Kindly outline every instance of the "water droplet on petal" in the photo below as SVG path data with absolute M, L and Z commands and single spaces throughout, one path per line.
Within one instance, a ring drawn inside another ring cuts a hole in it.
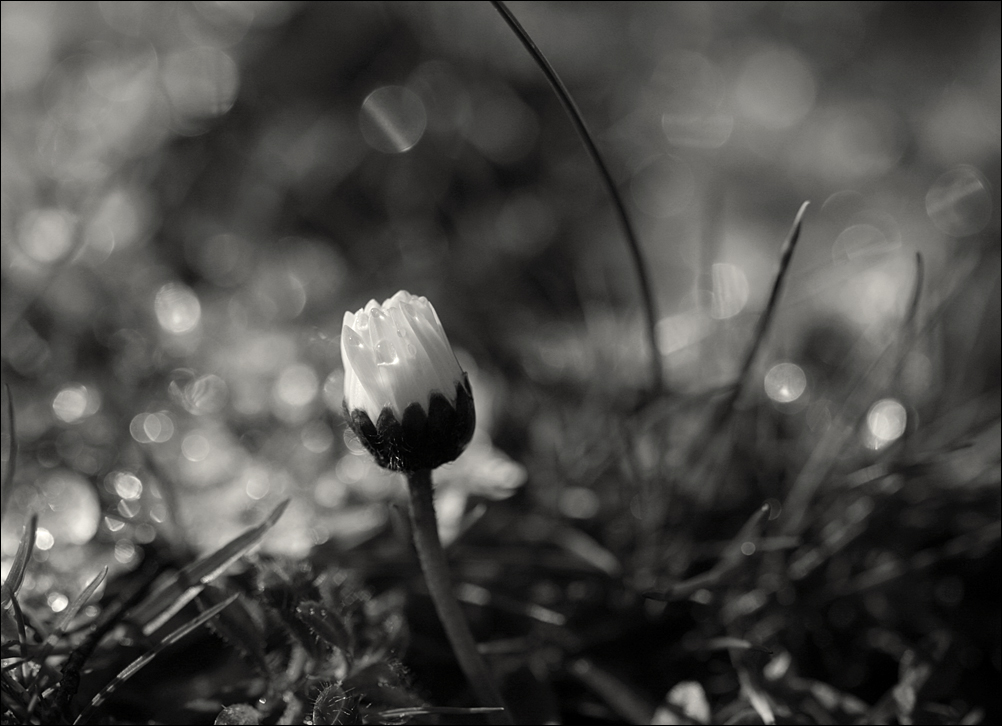
M 406 353 L 408 358 L 413 359 L 416 357 L 417 349 L 413 344 L 409 343 L 406 346 Z
M 375 347 L 376 351 L 376 360 L 378 365 L 391 365 L 399 362 L 399 356 L 396 347 L 389 341 L 384 340 L 377 343 Z
M 346 346 L 350 346 L 359 349 L 365 349 L 365 344 L 361 337 L 350 328 L 345 327 L 342 333 L 343 334 Z

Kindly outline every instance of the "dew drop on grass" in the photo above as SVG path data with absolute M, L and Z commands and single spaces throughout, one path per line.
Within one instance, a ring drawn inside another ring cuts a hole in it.
M 400 359 L 395 346 L 391 342 L 384 340 L 380 340 L 375 347 L 377 364 L 382 365 L 392 365 L 398 363 Z

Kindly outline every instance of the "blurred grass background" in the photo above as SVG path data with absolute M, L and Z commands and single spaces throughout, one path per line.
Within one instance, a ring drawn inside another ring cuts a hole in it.
M 760 718 L 763 698 L 782 722 L 999 718 L 1000 158 L 1000 23 L 998 3 L 511 3 L 511 8 L 567 83 L 607 158 L 640 236 L 656 294 L 658 351 L 646 348 L 635 273 L 596 173 L 545 79 L 488 3 L 8 3 L 2 6 L 2 374 L 13 395 L 19 452 L 15 481 L 3 491 L 2 557 L 7 576 L 28 512 L 41 511 L 39 535 L 20 599 L 42 623 L 55 618 L 104 564 L 123 579 L 150 558 L 173 565 L 219 548 L 288 497 L 293 502 L 262 544 L 263 553 L 339 568 L 407 612 L 411 645 L 400 655 L 430 703 L 470 705 L 423 590 L 399 510 L 403 483 L 375 467 L 341 422 L 341 314 L 403 288 L 433 301 L 474 385 L 479 431 L 467 454 L 439 472 L 439 516 L 474 623 L 524 720 L 649 721 L 674 685 L 699 683 L 716 720 Z M 707 434 L 723 388 L 735 380 L 774 280 L 780 244 L 803 200 L 812 200 L 771 331 L 743 395 L 719 432 Z M 649 356 L 659 356 L 670 393 L 648 398 Z M 226 706 L 207 667 L 201 697 Z M 741 529 L 765 501 L 769 515 Z

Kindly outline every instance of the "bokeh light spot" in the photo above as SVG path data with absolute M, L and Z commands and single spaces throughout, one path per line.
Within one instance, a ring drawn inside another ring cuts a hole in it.
M 302 407 L 308 405 L 316 398 L 319 388 L 319 382 L 316 374 L 312 368 L 305 364 L 293 364 L 283 369 L 278 378 L 275 385 L 275 395 L 284 404 L 295 407 Z
M 805 118 L 814 105 L 816 90 L 814 74 L 803 58 L 793 51 L 773 48 L 755 54 L 747 60 L 737 80 L 736 91 L 736 102 L 743 115 L 764 127 L 774 129 L 790 128 Z
M 315 485 L 313 493 L 315 501 L 322 506 L 330 508 L 337 508 L 346 502 L 349 492 L 347 483 L 333 471 L 328 471 L 320 476 Z M 347 457 L 355 461 L 359 460 L 355 457 Z
M 134 536 L 135 541 L 141 544 L 148 544 L 154 541 L 157 535 L 156 529 L 150 523 L 142 523 L 135 527 Z
M 26 90 L 30 88 L 43 79 L 51 64 L 52 47 L 55 39 L 54 27 L 45 21 L 44 14 L 45 10 L 29 9 L 30 5 L 15 6 L 11 7 L 4 6 L 3 24 L 0 28 L 2 39 L 0 46 L 0 72 L 6 101 L 7 95 Z
M 162 71 L 163 84 L 175 114 L 175 120 L 180 126 L 179 131 L 192 132 L 192 123 L 220 116 L 228 111 L 235 101 L 239 85 L 239 71 L 234 61 L 225 53 L 219 49 L 207 47 L 199 47 L 190 49 L 175 51 L 164 60 Z
M 601 507 L 598 496 L 590 488 L 571 486 L 563 489 L 559 496 L 558 507 L 565 516 L 577 519 L 589 519 L 595 516 Z
M 158 322 L 165 331 L 175 334 L 183 334 L 191 331 L 198 325 L 201 315 L 201 306 L 197 297 L 191 289 L 181 283 L 167 283 L 160 288 L 156 294 L 154 305 Z
M 356 484 L 361 480 L 368 470 L 368 462 L 363 458 L 354 454 L 347 454 L 340 459 L 335 467 L 335 473 L 339 480 L 347 484 Z
M 35 547 L 43 551 L 51 550 L 55 543 L 55 539 L 46 527 L 38 527 L 36 531 Z
M 74 237 L 75 218 L 67 212 L 57 209 L 36 209 L 28 213 L 19 226 L 19 241 L 22 249 L 37 262 L 52 263 L 62 259 L 70 250 L 73 245 Z
M 659 64 L 652 78 L 652 84 L 664 93 L 664 111 L 661 118 L 662 128 L 669 142 L 676 146 L 692 148 L 719 148 L 730 138 L 734 125 L 733 116 L 722 110 L 725 82 L 719 69 L 703 55 L 688 50 L 668 54 Z
M 259 500 L 265 497 L 271 489 L 271 482 L 267 470 L 258 467 L 254 467 L 249 470 L 245 476 L 245 491 L 248 497 L 254 500 Z
M 384 86 L 370 93 L 363 102 L 359 117 L 360 130 L 365 140 L 372 148 L 387 153 L 402 153 L 411 149 L 419 142 L 425 131 L 427 123 L 427 114 L 422 100 L 413 91 L 401 86 Z
M 199 433 L 190 433 L 182 439 L 181 449 L 182 455 L 190 462 L 197 463 L 205 460 L 211 452 L 211 447 L 207 438 Z
M 111 478 L 115 492 L 123 499 L 128 500 L 136 500 L 140 498 L 143 490 L 143 486 L 141 480 L 133 474 L 126 472 L 116 472 L 111 475 Z
M 115 559 L 122 564 L 130 564 L 136 555 L 136 545 L 130 540 L 126 539 L 122 539 L 115 543 L 114 553 Z
M 101 517 L 101 508 L 97 493 L 88 481 L 79 474 L 68 470 L 56 470 L 41 484 L 41 491 L 48 505 L 40 514 L 40 525 L 44 526 L 57 543 L 79 545 L 85 544 L 91 540 L 97 532 Z
M 54 398 L 52 405 L 54 415 L 63 422 L 70 423 L 75 423 L 97 412 L 100 407 L 100 397 L 96 391 L 91 391 L 85 386 L 78 384 L 69 384 L 61 389 Z
M 174 424 L 170 416 L 165 412 L 157 413 L 141 413 L 134 417 L 130 424 L 130 433 L 138 443 L 164 443 L 170 440 L 174 433 Z
M 51 592 L 45 597 L 49 608 L 55 613 L 63 612 L 69 604 L 69 599 L 65 594 L 57 592 Z
M 867 433 L 870 435 L 868 443 L 872 448 L 879 449 L 896 440 L 904 434 L 907 423 L 907 410 L 898 400 L 888 398 L 879 400 L 871 406 L 866 418 Z
M 304 448 L 313 453 L 320 454 L 325 452 L 330 448 L 334 441 L 334 437 L 333 433 L 328 425 L 321 421 L 315 421 L 306 425 L 303 429 L 301 435 L 301 440 Z
M 712 282 L 712 298 L 710 314 L 714 319 L 721 320 L 733 317 L 742 311 L 747 303 L 749 296 L 749 284 L 746 276 L 742 269 L 732 264 L 726 263 L 714 263 L 711 270 Z
M 802 368 L 794 363 L 785 362 L 774 365 L 767 373 L 764 380 L 764 385 L 767 396 L 778 403 L 790 403 L 797 400 L 803 394 L 807 387 L 807 378 Z
M 834 259 L 855 259 L 892 250 L 897 246 L 889 241 L 883 231 L 871 224 L 856 224 L 848 227 L 840 233 L 833 244 L 832 250 Z
M 955 168 L 941 175 L 927 193 L 925 202 L 927 214 L 937 228 L 945 234 L 955 237 L 968 236 L 982 231 L 991 221 L 993 205 L 989 182 L 975 167 L 963 165 Z
M 194 379 L 183 389 L 183 405 L 188 412 L 197 415 L 205 415 L 219 413 L 225 406 L 228 395 L 228 390 L 225 381 L 217 375 L 211 374 Z

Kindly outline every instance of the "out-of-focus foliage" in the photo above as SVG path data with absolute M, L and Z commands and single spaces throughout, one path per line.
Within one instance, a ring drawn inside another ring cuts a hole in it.
M 12 393 L 19 455 L 9 486 L 11 426 L 4 410 L 3 577 L 11 572 L 29 513 L 40 514 L 18 601 L 41 642 L 105 565 L 111 571 L 73 623 L 87 624 L 160 569 L 179 570 L 235 538 L 288 497 L 289 507 L 231 583 L 249 620 L 296 636 L 299 601 L 331 609 L 319 580 L 339 572 L 411 625 L 413 639 L 386 658 L 405 660 L 421 693 L 397 708 L 471 704 L 422 589 L 397 507 L 403 484 L 374 465 L 340 420 L 343 379 L 338 346 L 342 313 L 404 288 L 432 299 L 472 381 L 479 425 L 467 454 L 436 472 L 441 533 L 452 548 L 461 596 L 521 719 L 681 720 L 958 720 L 981 709 L 998 719 L 1000 266 L 1000 27 L 998 3 L 512 3 L 511 8 L 564 79 L 605 153 L 640 234 L 658 299 L 657 352 L 644 349 L 635 276 L 597 176 L 543 77 L 488 3 L 3 3 L 0 54 L 3 93 L 0 238 L 2 374 Z M 116 697 L 130 703 L 157 679 L 187 694 L 179 713 L 267 714 L 248 664 L 287 656 L 287 641 L 244 656 L 238 693 L 219 685 L 231 651 L 203 638 L 190 652 L 159 655 L 155 680 L 123 683 Z M 734 382 L 773 281 L 780 242 L 801 200 L 812 200 L 775 319 L 744 395 L 719 427 L 717 390 Z M 331 720 L 342 695 L 311 682 L 312 644 L 299 641 L 301 684 L 276 685 Z M 671 394 L 641 403 L 651 354 L 661 360 Z M 126 643 L 101 673 L 137 657 L 139 645 Z M 211 676 L 193 659 L 207 652 L 226 662 Z M 265 598 L 282 580 L 290 615 Z M 141 718 L 166 720 L 152 700 Z M 924 260 L 916 297 L 916 251 Z M 742 529 L 765 500 L 769 510 Z

